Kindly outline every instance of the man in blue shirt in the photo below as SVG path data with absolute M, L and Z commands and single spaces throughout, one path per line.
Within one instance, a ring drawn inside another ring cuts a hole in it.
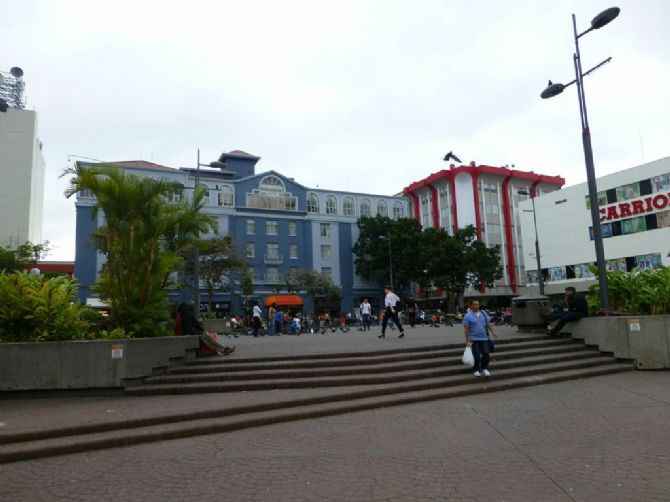
M 481 377 L 483 373 L 486 378 L 492 376 L 488 369 L 489 361 L 489 332 L 493 337 L 497 337 L 494 331 L 494 327 L 489 316 L 485 311 L 480 311 L 479 300 L 473 300 L 470 305 L 470 309 L 463 319 L 464 332 L 466 345 L 471 345 L 471 349 L 475 360 L 474 367 L 474 377 Z

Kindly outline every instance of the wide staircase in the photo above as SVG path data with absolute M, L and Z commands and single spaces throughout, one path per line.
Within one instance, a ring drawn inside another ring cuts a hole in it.
M 569 338 L 556 338 L 534 335 L 498 340 L 491 364 L 492 379 L 476 378 L 461 362 L 462 344 L 440 345 L 365 352 L 237 359 L 220 357 L 200 359 L 170 370 L 165 374 L 148 378 L 141 384 L 125 389 L 126 396 L 170 396 L 201 394 L 203 403 L 215 393 L 221 405 L 160 413 L 133 420 L 97 423 L 24 433 L 0 438 L 0 463 L 33 458 L 230 431 L 271 424 L 496 391 L 604 375 L 633 369 L 632 363 L 619 361 Z

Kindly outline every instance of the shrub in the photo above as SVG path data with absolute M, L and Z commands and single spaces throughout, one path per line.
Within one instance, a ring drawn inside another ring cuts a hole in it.
M 0 342 L 11 342 L 56 341 L 90 338 L 90 323 L 80 319 L 80 305 L 75 300 L 77 285 L 76 281 L 68 277 L 47 278 L 43 276 L 22 272 L 0 274 Z
M 624 314 L 637 315 L 651 315 L 670 314 L 670 267 L 662 266 L 658 268 L 642 270 L 634 269 L 630 272 L 615 271 L 607 273 L 608 283 L 608 293 L 610 309 Z M 594 284 L 589 289 L 589 304 L 592 310 L 600 308 L 598 284 Z

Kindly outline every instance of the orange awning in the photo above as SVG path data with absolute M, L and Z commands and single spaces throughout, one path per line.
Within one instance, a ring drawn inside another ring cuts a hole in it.
M 273 303 L 283 306 L 289 306 L 293 305 L 297 306 L 299 305 L 303 305 L 303 301 L 301 297 L 297 295 L 272 295 L 265 298 L 264 303 L 265 306 L 269 306 Z

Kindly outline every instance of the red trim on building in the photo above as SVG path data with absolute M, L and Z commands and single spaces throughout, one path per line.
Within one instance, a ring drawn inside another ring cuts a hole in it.
M 514 246 L 512 230 L 512 218 L 510 206 L 509 187 L 509 183 L 512 178 L 511 174 L 510 176 L 505 178 L 502 185 L 503 213 L 507 260 L 509 269 L 508 273 L 509 283 L 513 293 L 517 293 L 516 266 L 514 252 Z
M 536 196 L 537 187 L 542 180 L 538 179 L 532 183 L 530 190 L 530 196 L 531 198 L 535 198 Z
M 40 271 L 42 273 L 58 273 L 73 276 L 74 272 L 74 262 L 37 262 L 36 266 Z
M 458 232 L 458 215 L 455 186 L 455 176 L 450 172 L 448 177 L 449 183 L 449 187 L 451 199 L 452 230 L 454 235 Z
M 411 192 L 406 189 L 405 189 L 404 193 L 412 198 L 412 199 L 414 203 L 414 215 L 416 220 L 420 222 L 420 208 L 419 199 L 417 195 L 413 192 Z
M 429 189 L 431 196 L 431 202 L 432 216 L 433 228 L 439 230 L 440 226 L 439 216 L 438 197 L 437 191 L 434 186 L 429 184 L 427 187 Z

